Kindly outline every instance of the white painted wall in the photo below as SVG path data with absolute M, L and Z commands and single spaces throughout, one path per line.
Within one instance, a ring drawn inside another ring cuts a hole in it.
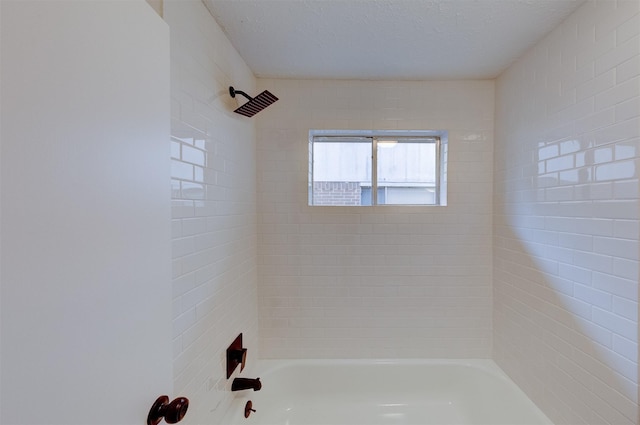
M 494 283 L 494 359 L 533 399 L 556 424 L 638 424 L 638 271 L 640 128 L 640 3 L 636 1 L 589 1 L 497 79 L 496 105 Z
M 241 331 L 248 351 L 248 365 L 242 376 L 251 377 L 251 367 L 258 357 L 257 288 L 256 154 L 254 120 L 231 112 L 238 106 L 238 100 L 230 98 L 228 87 L 232 85 L 249 93 L 255 90 L 255 78 L 201 2 L 164 0 L 164 16 L 171 30 L 171 124 L 173 224 L 173 308 L 174 384 L 177 393 L 189 394 L 192 407 L 183 424 L 219 424 L 234 395 L 230 390 L 231 380 L 226 379 L 225 349 Z
M 1 248 L 1 330 L 0 421 L 4 424 L 142 424 L 154 400 L 161 394 L 172 395 L 170 327 L 171 323 L 169 163 L 169 29 L 145 1 L 48 2 L 0 1 L 1 19 Z
M 492 180 L 494 81 L 387 82 L 369 81 L 284 80 L 260 79 L 258 93 L 266 88 L 281 99 L 258 115 L 258 211 L 260 236 L 259 255 L 259 290 L 261 355 L 272 358 L 491 357 Z M 448 203 L 447 207 L 307 207 L 308 129 L 369 129 L 449 130 Z

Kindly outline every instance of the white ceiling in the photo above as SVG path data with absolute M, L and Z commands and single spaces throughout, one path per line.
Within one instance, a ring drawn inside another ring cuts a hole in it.
M 583 0 L 203 0 L 232 43 L 257 77 L 276 78 L 381 79 L 398 80 L 451 79 L 493 79 L 585 1 Z

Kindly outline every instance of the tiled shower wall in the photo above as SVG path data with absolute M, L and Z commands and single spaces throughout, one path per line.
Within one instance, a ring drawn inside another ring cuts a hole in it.
M 258 91 L 268 89 L 281 99 L 257 116 L 259 252 L 259 317 L 261 356 L 269 358 L 333 358 L 491 357 L 492 202 L 492 178 L 494 98 L 494 81 L 409 82 L 294 80 L 260 79 Z M 308 207 L 308 129 L 390 129 L 445 130 L 449 132 L 448 205 L 425 207 Z
M 522 387 L 556 424 L 638 424 L 638 280 L 639 228 L 638 177 L 640 137 L 640 2 L 634 1 L 591 1 L 584 5 L 497 80 L 496 113 L 495 178 L 494 359 Z
M 237 101 L 229 97 L 228 86 L 233 85 L 240 89 L 252 92 L 255 86 L 255 79 L 201 1 L 170 1 L 164 0 L 164 17 L 170 26 L 171 52 L 173 233 L 173 273 L 174 395 L 188 395 L 191 401 L 190 411 L 184 422 L 194 424 L 219 423 L 232 398 L 225 370 L 225 349 L 242 331 L 250 365 L 257 357 L 257 246 L 255 133 L 253 121 L 232 113 Z

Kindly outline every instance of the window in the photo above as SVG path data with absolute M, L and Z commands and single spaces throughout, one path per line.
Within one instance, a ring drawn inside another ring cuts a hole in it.
M 309 205 L 360 206 L 383 205 L 446 205 L 446 172 L 447 142 L 446 132 L 420 132 L 416 131 L 390 132 L 311 130 L 309 140 Z

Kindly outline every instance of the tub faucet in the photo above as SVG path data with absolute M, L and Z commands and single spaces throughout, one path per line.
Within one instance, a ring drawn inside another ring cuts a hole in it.
M 253 389 L 254 391 L 258 391 L 262 388 L 262 383 L 260 382 L 260 378 L 253 379 L 247 378 L 235 378 L 232 383 L 231 391 L 237 391 L 249 389 Z

